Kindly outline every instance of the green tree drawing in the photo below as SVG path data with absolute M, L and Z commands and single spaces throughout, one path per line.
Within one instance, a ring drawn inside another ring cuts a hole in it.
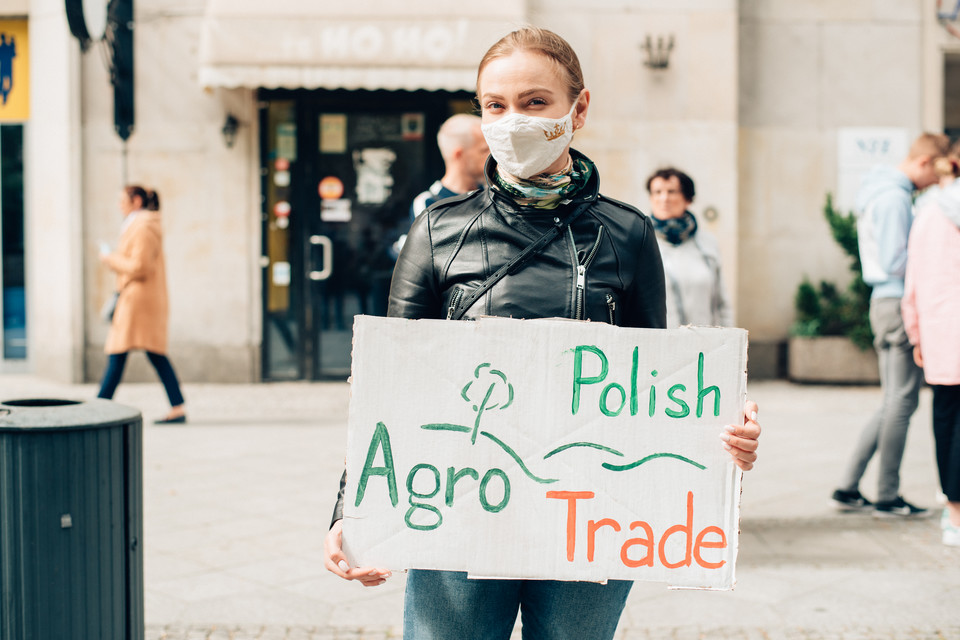
M 479 392 L 484 394 L 481 402 L 472 405 L 473 410 L 477 413 L 471 437 L 471 443 L 475 444 L 482 416 L 485 411 L 497 408 L 503 410 L 510 406 L 514 397 L 514 391 L 505 374 L 499 370 L 491 369 L 490 363 L 482 363 L 475 368 L 474 375 L 474 380 L 469 381 L 462 389 L 461 396 L 466 402 L 475 402 L 470 396 L 486 385 L 486 390 Z M 492 402 L 496 398 L 498 402 Z

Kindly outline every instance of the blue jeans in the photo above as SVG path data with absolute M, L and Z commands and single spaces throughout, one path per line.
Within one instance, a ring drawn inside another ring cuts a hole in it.
M 609 581 L 605 586 L 599 583 L 540 580 L 514 580 L 468 579 L 466 573 L 415 569 L 408 572 L 405 594 L 403 639 L 408 640 L 509 640 L 519 609 L 522 622 L 522 637 L 526 640 L 602 640 L 613 638 L 632 583 L 628 581 Z
M 875 337 L 874 345 L 878 355 L 880 378 L 883 397 L 881 407 L 862 430 L 841 489 L 855 490 L 871 458 L 878 452 L 879 464 L 877 501 L 893 501 L 899 494 L 899 470 L 905 446 L 910 419 L 918 405 L 920 388 L 922 381 L 922 371 L 913 361 L 913 349 L 906 335 L 901 315 L 899 298 L 882 298 L 870 300 L 870 321 Z
M 147 356 L 151 364 L 155 369 L 164 387 L 172 407 L 182 405 L 184 401 L 176 375 L 168 358 L 164 355 L 147 351 Z M 112 399 L 116 389 L 122 377 L 128 353 L 109 354 L 106 368 L 98 395 L 99 398 Z

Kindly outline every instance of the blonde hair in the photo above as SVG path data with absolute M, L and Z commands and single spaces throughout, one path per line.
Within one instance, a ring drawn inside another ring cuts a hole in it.
M 934 164 L 934 169 L 937 174 L 942 177 L 950 176 L 957 177 L 960 173 L 960 141 L 956 141 L 950 148 L 946 156 L 935 159 Z
M 949 137 L 943 134 L 936 134 L 927 132 L 920 135 L 911 145 L 908 154 L 908 159 L 913 159 L 922 156 L 928 156 L 935 160 L 947 155 L 950 149 L 950 142 Z
M 557 66 L 566 85 L 570 101 L 576 101 L 584 87 L 583 75 L 579 60 L 575 52 L 568 42 L 554 32 L 536 27 L 528 26 L 509 33 L 492 46 L 483 57 L 479 65 L 477 75 L 477 91 L 479 95 L 480 76 L 488 63 L 495 59 L 508 56 L 519 51 L 532 51 L 547 57 Z

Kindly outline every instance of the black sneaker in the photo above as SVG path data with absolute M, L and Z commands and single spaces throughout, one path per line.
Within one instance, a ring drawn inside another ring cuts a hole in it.
M 874 515 L 877 517 L 915 517 L 927 515 L 930 509 L 915 506 L 905 501 L 900 495 L 898 497 L 890 501 L 877 502 L 874 506 Z
M 843 512 L 847 512 L 862 511 L 873 507 L 873 503 L 868 500 L 857 490 L 850 491 L 837 489 L 833 492 L 832 499 L 837 509 Z

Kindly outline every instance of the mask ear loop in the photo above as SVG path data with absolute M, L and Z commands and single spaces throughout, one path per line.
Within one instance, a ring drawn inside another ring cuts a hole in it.
M 582 89 L 575 100 L 572 106 L 570 113 L 572 130 L 575 132 L 578 128 L 576 121 L 576 111 L 577 107 L 585 89 Z

